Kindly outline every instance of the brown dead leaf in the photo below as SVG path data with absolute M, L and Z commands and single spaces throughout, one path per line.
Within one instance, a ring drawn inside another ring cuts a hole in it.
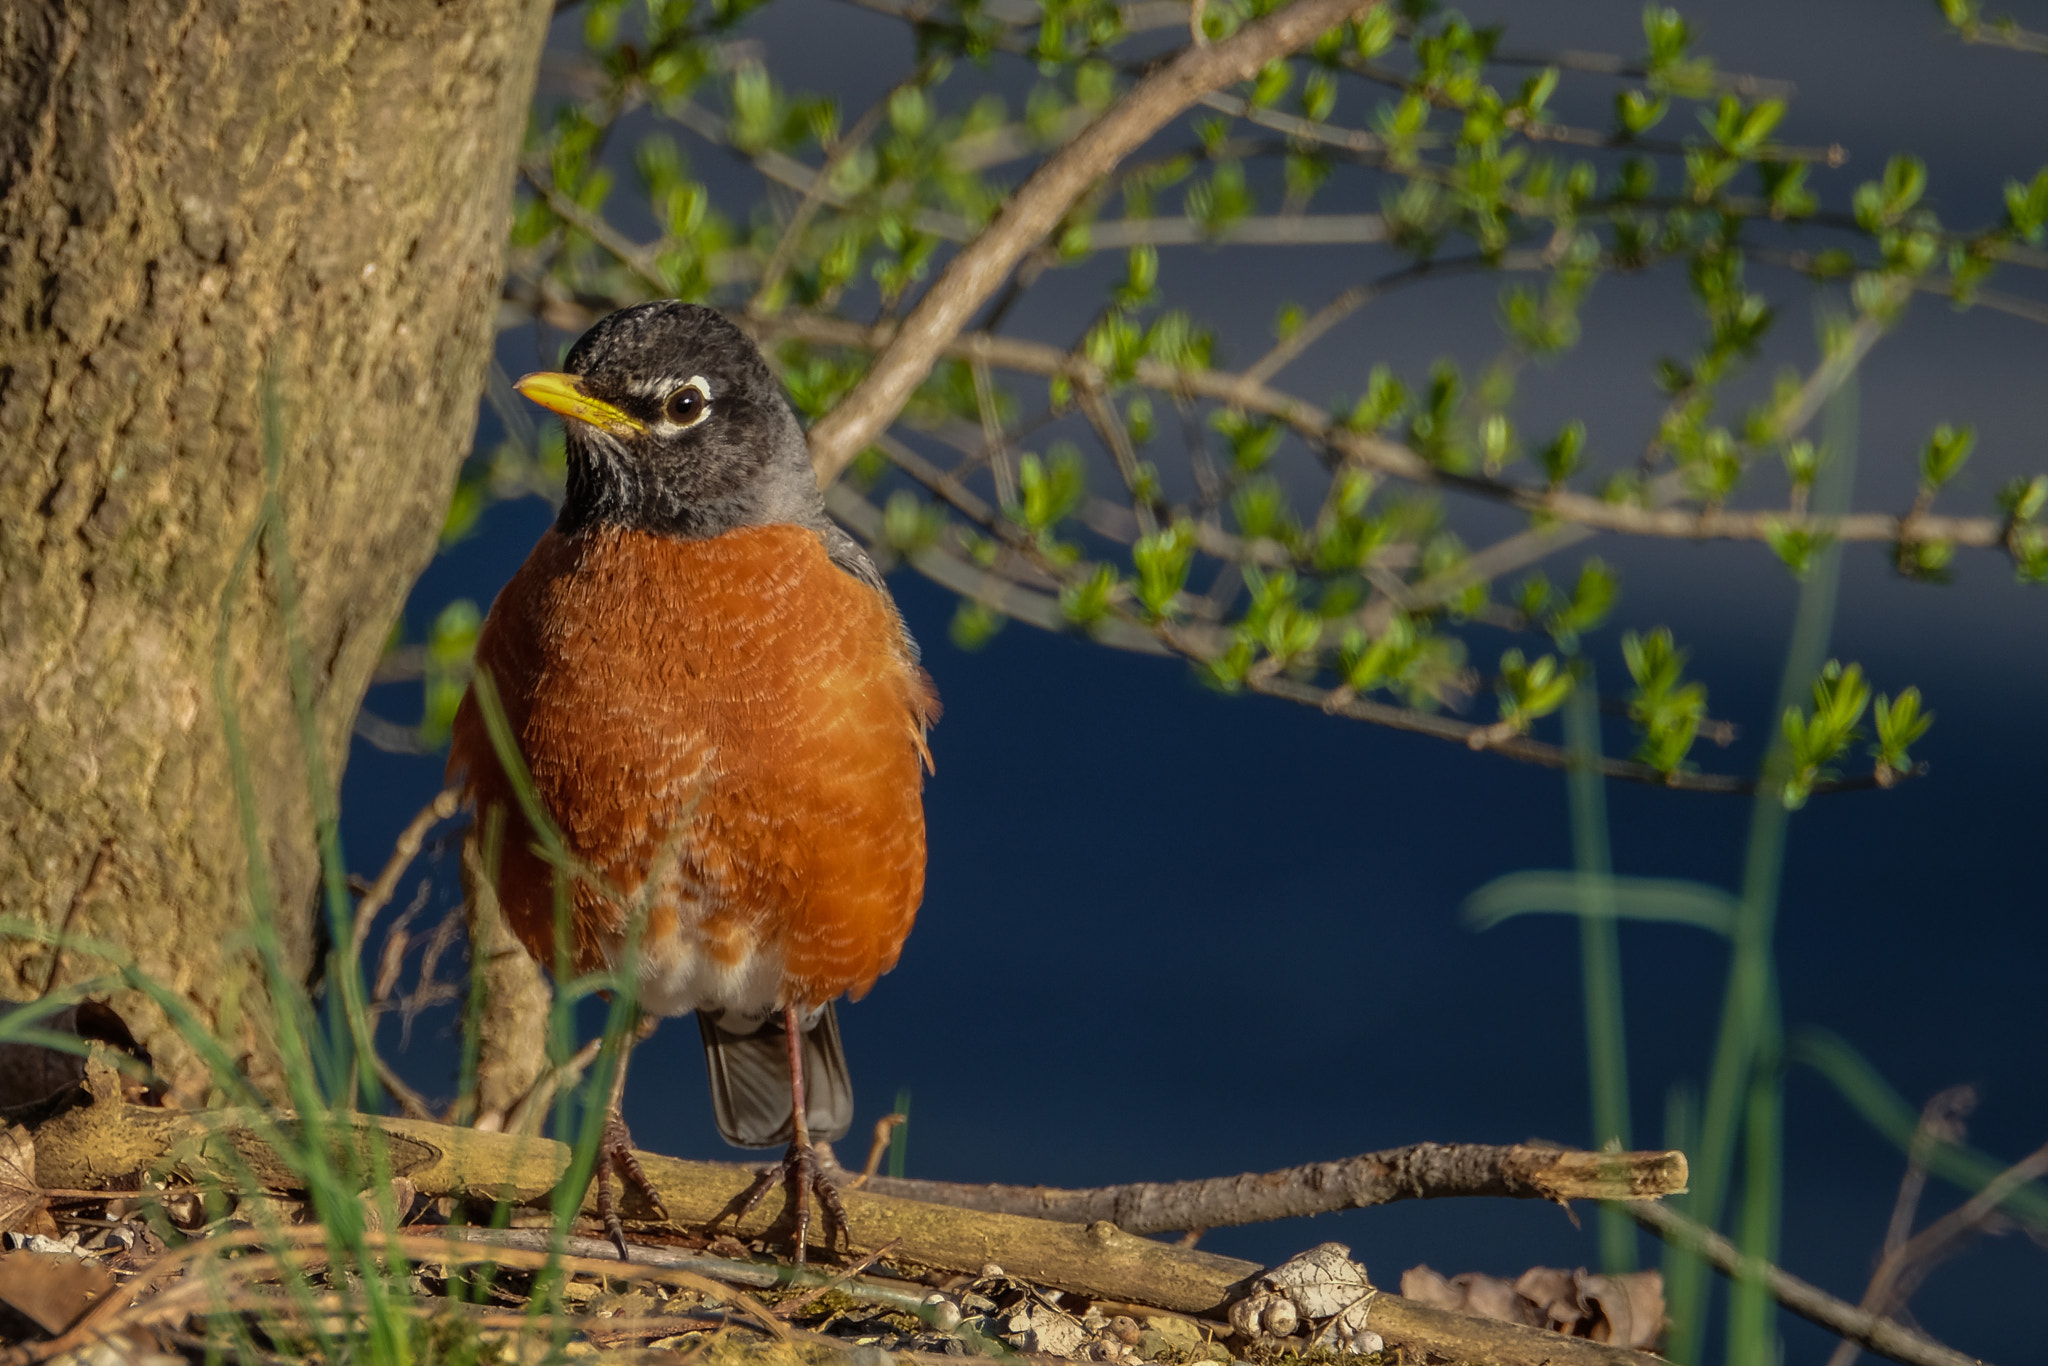
M 1546 1327 L 1546 1321 L 1535 1306 L 1517 1294 L 1514 1285 L 1500 1278 L 1469 1272 L 1448 1278 L 1423 1264 L 1403 1273 L 1400 1290 L 1403 1297 L 1428 1305 L 1532 1327 Z
M 1652 1347 L 1664 1327 L 1664 1302 L 1661 1274 L 1654 1270 L 1612 1276 L 1593 1274 L 1584 1269 L 1532 1268 L 1513 1282 L 1475 1272 L 1446 1278 L 1424 1265 L 1403 1274 L 1401 1294 L 1421 1302 L 1634 1349 Z
M 0 1133 L 0 1232 L 12 1231 L 23 1226 L 43 1205 L 43 1192 L 35 1176 L 34 1138 L 25 1127 L 18 1125 Z
M 1591 1334 L 1593 1340 L 1631 1348 L 1646 1348 L 1657 1342 L 1665 1323 L 1665 1303 L 1661 1273 L 1655 1269 L 1613 1276 L 1581 1274 L 1581 1299 L 1598 1306 L 1600 1321 Z
M 63 1333 L 115 1285 L 113 1276 L 96 1263 L 69 1255 L 21 1250 L 0 1254 L 0 1300 L 52 1335 Z

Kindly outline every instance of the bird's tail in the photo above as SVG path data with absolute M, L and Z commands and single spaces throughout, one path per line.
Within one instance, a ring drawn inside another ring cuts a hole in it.
M 761 1148 L 785 1145 L 793 1139 L 793 1113 L 785 1016 L 777 1010 L 758 1022 L 740 1017 L 717 1017 L 701 1008 L 696 1013 L 705 1050 L 716 1123 L 725 1140 L 735 1146 Z M 803 1029 L 802 1050 L 809 1130 L 812 1140 L 837 1141 L 850 1129 L 853 1117 L 852 1086 L 832 1004 L 828 1002 Z

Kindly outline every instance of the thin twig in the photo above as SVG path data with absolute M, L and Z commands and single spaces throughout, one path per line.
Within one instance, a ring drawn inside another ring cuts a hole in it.
M 360 960 L 376 916 L 389 901 L 405 871 L 421 849 L 427 831 L 437 824 L 452 817 L 459 808 L 460 792 L 452 788 L 439 793 L 413 817 L 396 839 L 392 853 L 375 881 L 357 904 L 352 930 L 351 967 Z
M 831 1279 L 813 1287 L 792 1298 L 777 1305 L 775 1312 L 785 1320 L 793 1318 L 825 1294 L 841 1289 L 870 1268 L 884 1256 L 899 1247 L 903 1240 L 898 1237 L 868 1252 L 851 1266 Z
M 908 1121 L 908 1116 L 901 1113 L 891 1113 L 880 1118 L 875 1124 L 871 1146 L 861 1173 L 850 1182 L 849 1188 L 858 1189 L 876 1175 L 892 1141 L 895 1129 Z
M 1892 1316 L 1900 1312 L 1934 1266 L 1960 1249 L 1967 1239 L 1996 1226 L 2003 1217 L 1997 1208 L 2013 1190 L 2048 1173 L 2048 1146 L 2043 1147 L 1996 1177 L 1961 1206 L 1938 1219 L 1917 1234 L 1894 1245 L 1888 1235 L 1886 1253 L 1873 1275 L 1859 1308 L 1876 1315 Z M 1845 1341 L 1830 1358 L 1829 1366 L 1849 1366 L 1857 1357 L 1857 1344 Z M 1944 1140 L 1931 1132 L 1926 1141 L 1930 1145 Z M 1945 1092 L 1930 1104 L 1929 1110 L 1951 1092 Z M 1924 1182 L 1925 1168 L 1916 1168 Z M 1916 1147 L 1923 1140 L 1916 1132 Z
M 1838 1336 L 1850 1339 L 1876 1354 L 1912 1366 L 1985 1366 L 1982 1362 L 1886 1318 L 1853 1306 L 1770 1264 L 1753 1264 L 1730 1240 L 1659 1202 L 1618 1206 L 1631 1218 L 1667 1241 L 1693 1250 L 1730 1279 L 1760 1275 L 1769 1294 L 1788 1310 Z

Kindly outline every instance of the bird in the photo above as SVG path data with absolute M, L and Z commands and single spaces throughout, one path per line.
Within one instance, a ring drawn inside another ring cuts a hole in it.
M 494 601 L 477 639 L 475 677 L 454 718 L 447 771 L 479 822 L 502 822 L 495 890 L 511 930 L 543 967 L 608 972 L 628 984 L 643 1019 L 697 1013 L 719 1131 L 738 1147 L 788 1146 L 748 1192 L 741 1214 L 786 1181 L 796 1209 L 795 1259 L 804 1260 L 815 1194 L 826 1240 L 847 1227 L 843 1206 L 814 1149 L 850 1128 L 853 1099 L 833 1002 L 861 996 L 896 964 L 923 897 L 927 856 L 923 794 L 939 697 L 877 564 L 826 513 L 800 424 L 762 353 L 738 327 L 711 307 L 665 300 L 614 311 L 572 346 L 560 371 L 525 375 L 514 388 L 564 422 L 567 482 L 557 518 Z M 660 1203 L 639 1167 L 621 1112 L 625 1060 L 618 1064 L 595 1173 L 601 1214 L 622 1259 L 627 1246 L 610 1188 L 614 1173 Z M 519 755 L 500 757 L 486 691 Z M 557 842 L 549 846 L 521 803 L 536 800 Z

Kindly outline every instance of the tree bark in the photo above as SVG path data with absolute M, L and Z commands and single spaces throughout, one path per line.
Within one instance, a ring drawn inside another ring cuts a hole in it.
M 546 0 L 10 0 L 0 11 L 0 913 L 122 948 L 238 1051 L 259 1083 L 275 1080 L 265 994 L 248 935 L 252 910 L 273 913 L 286 970 L 299 980 L 313 966 L 319 869 L 313 821 L 338 784 L 353 716 L 407 589 L 432 553 L 452 481 L 469 444 L 492 332 L 512 174 L 550 6 Z M 0 940 L 0 994 L 22 998 L 106 971 L 106 960 L 13 933 Z M 278 488 L 289 563 L 253 547 L 267 489 L 260 396 L 269 366 L 285 435 Z M 202 1096 L 209 1079 L 160 1011 L 127 997 L 118 1008 L 180 1092 Z M 278 589 L 293 581 L 316 742 L 301 744 Z M 233 721 L 244 739 L 252 837 L 247 839 L 226 730 Z M 273 904 L 254 907 L 252 869 L 267 864 Z M 217 633 L 226 638 L 224 689 L 215 689 Z

